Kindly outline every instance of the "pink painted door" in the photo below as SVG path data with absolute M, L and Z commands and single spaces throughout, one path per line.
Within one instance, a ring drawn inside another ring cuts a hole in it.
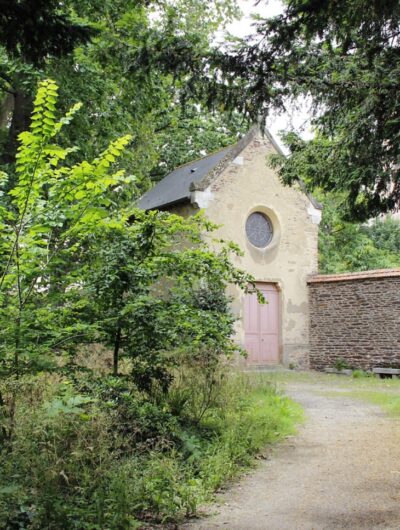
M 273 284 L 268 284 L 264 283 L 256 285 L 263 293 L 268 303 L 263 305 L 259 303 L 255 294 L 249 294 L 245 296 L 244 316 L 245 338 L 245 349 L 248 351 L 247 364 L 258 365 L 279 363 L 279 293 L 277 287 Z

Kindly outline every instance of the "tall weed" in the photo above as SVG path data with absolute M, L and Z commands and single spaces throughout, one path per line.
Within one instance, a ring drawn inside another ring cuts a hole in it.
M 11 446 L 0 451 L 0 527 L 6 529 L 52 529 L 56 530 L 137 529 L 145 522 L 154 521 L 160 523 L 175 522 L 196 512 L 198 505 L 210 499 L 215 491 L 253 462 L 253 456 L 267 445 L 290 433 L 301 416 L 300 409 L 282 395 L 266 379 L 225 372 L 215 375 L 211 393 L 206 390 L 211 381 L 205 376 L 198 376 L 194 385 L 193 373 L 180 374 L 170 395 L 152 402 L 136 390 L 128 379 L 112 378 L 107 382 L 78 377 L 74 384 L 57 376 L 38 376 L 33 380 L 21 380 L 16 409 L 16 427 Z

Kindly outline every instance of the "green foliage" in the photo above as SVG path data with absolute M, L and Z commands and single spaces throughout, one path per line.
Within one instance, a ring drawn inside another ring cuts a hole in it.
M 40 84 L 36 97 L 30 130 L 20 134 L 20 146 L 16 155 L 15 184 L 2 198 L 4 205 L 0 211 L 0 222 L 2 226 L 0 249 L 0 316 L 2 323 L 0 356 L 6 362 L 13 360 L 14 369 L 19 370 L 21 363 L 38 363 L 40 356 L 46 357 L 57 344 L 64 341 L 70 335 L 85 332 L 85 325 L 78 317 L 86 305 L 80 294 L 79 282 L 85 265 L 82 257 L 84 242 L 105 228 L 117 222 L 117 217 L 111 218 L 112 207 L 109 192 L 117 187 L 131 183 L 131 178 L 124 175 L 124 171 L 112 171 L 112 166 L 130 140 L 129 135 L 115 141 L 98 157 L 91 162 L 85 161 L 68 166 L 66 159 L 75 148 L 64 148 L 58 145 L 55 138 L 81 107 L 77 104 L 61 119 L 56 119 L 56 108 L 58 88 L 54 81 L 46 80 Z
M 227 355 L 237 349 L 232 340 L 234 319 L 230 312 L 225 292 L 227 285 L 234 283 L 246 290 L 253 278 L 231 266 L 230 255 L 239 251 L 232 245 L 221 245 L 212 252 L 201 235 L 216 228 L 201 215 L 187 219 L 167 213 L 132 210 L 129 224 L 118 230 L 111 230 L 100 240 L 98 250 L 91 261 L 89 283 L 93 296 L 93 306 L 99 311 L 98 322 L 102 329 L 105 343 L 114 348 L 114 374 L 118 374 L 118 364 L 121 349 L 124 357 L 132 358 L 132 372 L 139 387 L 150 392 L 157 381 L 165 392 L 171 381 L 171 375 L 168 369 L 179 363 L 183 351 L 192 358 L 200 351 L 207 351 L 217 365 L 220 356 Z
M 306 142 L 293 133 L 284 138 L 292 154 L 280 160 L 280 174 L 284 182 L 291 184 L 301 175 L 314 187 L 321 187 L 328 192 L 335 190 L 345 192 L 347 217 L 361 221 L 398 208 L 400 195 L 399 160 L 400 150 L 399 133 L 400 109 L 397 95 L 400 69 L 399 40 L 400 5 L 396 0 L 384 0 L 377 2 L 362 0 L 327 0 L 321 3 L 310 0 L 288 0 L 281 14 L 257 22 L 256 33 L 229 54 L 221 52 L 215 56 L 215 66 L 225 74 L 218 77 L 211 90 L 215 98 L 226 101 L 228 106 L 239 108 L 254 118 L 260 114 L 266 115 L 272 106 L 283 110 L 288 100 L 302 97 L 311 102 L 315 138 Z
M 359 370 L 353 370 L 352 375 L 352 377 L 356 379 L 363 378 L 369 378 L 374 377 L 372 373 L 362 370 L 357 369 Z
M 199 423 L 193 425 L 182 417 L 174 417 L 167 401 L 151 405 L 127 378 L 111 378 L 107 381 L 82 374 L 72 383 L 44 374 L 33 377 L 23 376 L 18 383 L 18 398 L 16 404 L 16 433 L 11 452 L 0 451 L 0 527 L 7 529 L 16 528 L 112 529 L 141 527 L 138 521 L 152 521 L 164 524 L 181 520 L 186 515 L 194 514 L 198 505 L 208 499 L 219 486 L 252 462 L 252 456 L 270 443 L 292 432 L 294 423 L 301 418 L 300 410 L 287 399 L 280 396 L 268 382 L 260 378 L 228 375 L 219 384 L 218 397 Z M 54 414 L 50 405 L 59 400 L 75 400 L 73 405 Z M 11 391 L 10 382 L 0 383 L 0 391 L 4 395 Z M 83 409 L 83 413 L 75 413 L 75 408 Z M 84 400 L 80 396 L 93 398 Z
M 337 359 L 336 360 L 334 366 L 338 371 L 341 371 L 345 369 L 349 369 L 350 367 L 348 363 L 344 358 L 340 357 Z
M 400 267 L 400 248 L 399 244 L 400 222 L 392 218 L 378 219 L 367 225 L 343 221 L 342 215 L 344 198 L 342 194 L 332 193 L 324 195 L 317 195 L 324 205 L 319 235 L 319 268 L 322 273 L 348 272 L 387 268 Z
M 22 0 L 16 3 L 12 2 L 2 2 L 1 7 L 2 14 L 0 22 L 0 32 L 2 36 L 2 43 L 11 57 L 17 57 L 35 65 L 41 65 L 50 56 L 60 56 L 71 52 L 76 45 L 89 39 L 91 32 L 90 28 L 81 24 L 66 10 L 62 12 L 58 3 L 54 0 L 37 0 L 33 3 L 28 0 Z
M 387 217 L 384 219 L 377 219 L 372 223 L 364 227 L 365 232 L 372 240 L 377 248 L 380 250 L 400 254 L 400 224 L 399 220 L 392 217 Z
M 159 178 L 169 169 L 198 156 L 204 150 L 210 152 L 226 145 L 236 138 L 236 132 L 243 132 L 246 127 L 237 116 L 230 117 L 219 108 L 212 114 L 199 105 L 203 98 L 194 95 L 193 84 L 188 82 L 189 73 L 204 66 L 215 34 L 237 15 L 236 0 L 217 0 L 206 3 L 196 0 L 129 1 L 68 0 L 58 5 L 54 18 L 55 2 L 37 2 L 38 19 L 34 31 L 27 35 L 8 28 L 14 40 L 20 35 L 17 54 L 9 52 L 6 32 L 0 39 L 0 132 L 4 137 L 4 153 L 0 153 L 0 163 L 8 164 L 14 161 L 17 134 L 27 127 L 33 96 L 38 79 L 49 77 L 56 80 L 60 88 L 61 111 L 65 112 L 79 99 L 87 102 L 86 111 L 76 116 L 74 127 L 63 131 L 62 136 L 65 143 L 79 146 L 79 156 L 85 159 L 92 159 L 114 139 L 127 133 L 133 137 L 133 148 L 126 152 L 122 165 L 137 177 L 137 184 L 145 188 L 149 186 L 149 176 Z M 76 34 L 72 32 L 68 41 L 62 31 L 55 43 L 53 22 L 75 25 L 83 30 L 87 38 L 73 38 Z M 31 47 L 40 57 L 40 70 L 29 61 Z M 31 21 L 29 2 L 23 1 L 20 9 Z M 49 31 L 41 31 L 41 26 L 50 26 Z M 38 48 L 38 35 L 43 46 Z M 51 42 L 53 47 L 49 52 L 47 46 Z M 6 107 L 11 100 L 14 105 Z

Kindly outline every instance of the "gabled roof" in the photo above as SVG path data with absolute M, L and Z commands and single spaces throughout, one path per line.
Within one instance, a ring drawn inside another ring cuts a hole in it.
M 143 195 L 138 204 L 140 208 L 147 210 L 169 206 L 190 200 L 191 185 L 199 182 L 217 165 L 223 160 L 232 147 L 228 147 L 198 160 L 193 161 L 177 168 L 166 176 L 151 189 Z
M 250 129 L 248 133 L 235 144 L 218 151 L 198 160 L 195 160 L 179 167 L 166 176 L 151 189 L 144 194 L 138 203 L 138 207 L 145 210 L 160 209 L 165 209 L 173 205 L 190 202 L 191 198 L 191 193 L 195 191 L 203 191 L 208 187 L 215 177 L 221 173 L 231 161 L 233 161 L 253 139 L 257 133 L 259 127 L 255 126 Z M 270 133 L 267 130 L 265 133 L 273 146 L 280 154 L 283 154 L 281 150 Z M 322 207 L 311 195 L 306 193 L 315 208 L 321 209 Z M 304 183 L 300 182 L 301 188 L 305 191 Z
M 151 189 L 143 195 L 138 204 L 139 208 L 147 210 L 165 208 L 179 203 L 190 202 L 191 192 L 197 190 L 204 190 L 208 185 L 208 181 L 211 181 L 210 176 L 218 174 L 246 147 L 255 136 L 257 130 L 254 126 L 241 140 L 232 146 L 229 146 L 205 157 L 180 166 L 165 177 Z

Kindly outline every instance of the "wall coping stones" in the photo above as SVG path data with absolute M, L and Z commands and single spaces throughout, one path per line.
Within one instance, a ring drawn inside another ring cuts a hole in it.
M 400 277 L 400 267 L 395 269 L 383 269 L 364 271 L 348 273 L 332 274 L 320 275 L 319 274 L 311 276 L 306 280 L 308 284 L 316 283 L 331 282 L 350 281 L 380 278 L 391 277 Z

